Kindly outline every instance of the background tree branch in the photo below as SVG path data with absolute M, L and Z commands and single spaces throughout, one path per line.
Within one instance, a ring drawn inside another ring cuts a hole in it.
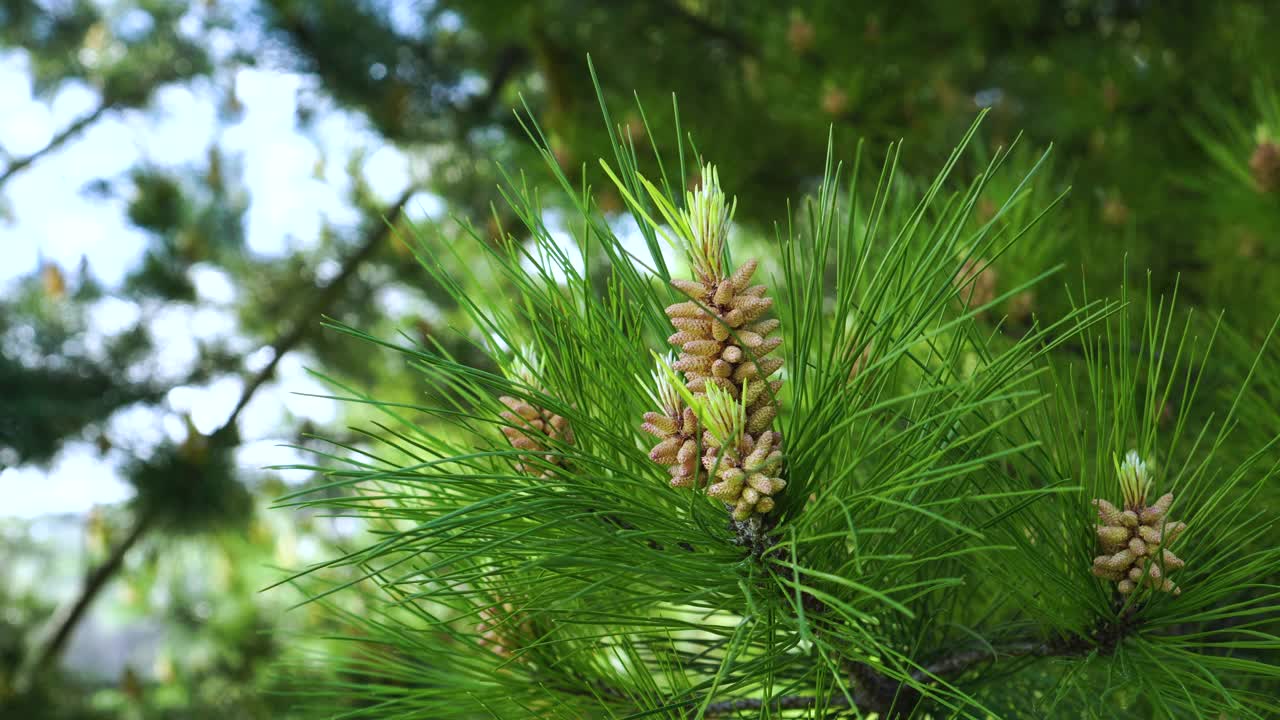
M 268 364 L 248 379 L 234 409 L 227 419 L 211 436 L 215 438 L 233 432 L 239 415 L 265 383 L 272 378 L 281 359 L 301 342 L 316 325 L 315 318 L 338 298 L 346 284 L 364 262 L 378 250 L 390 235 L 391 229 L 402 216 L 405 205 L 416 190 L 410 185 L 382 215 L 382 219 L 344 262 L 339 273 L 330 281 L 318 289 L 308 302 L 299 309 L 287 330 L 271 346 L 274 355 Z M 80 622 L 86 617 L 89 609 L 113 577 L 123 569 L 126 556 L 159 520 L 147 511 L 138 515 L 128 534 L 115 545 L 105 560 L 88 574 L 76 598 L 50 621 L 54 630 L 26 666 L 19 680 L 19 687 L 29 687 L 33 679 L 46 671 L 57 661 Z M 71 128 L 54 140 L 63 143 Z M 87 117 L 76 123 L 83 127 L 93 120 Z
M 113 547 L 105 560 L 87 574 L 77 597 L 70 605 L 64 607 L 51 621 L 54 629 L 39 651 L 35 653 L 19 677 L 18 686 L 20 690 L 29 687 L 33 679 L 48 671 L 50 667 L 60 656 L 75 629 L 84 618 L 88 610 L 110 581 L 123 567 L 125 557 L 153 525 L 153 518 L 147 514 L 136 519 L 128 533 Z
M 8 182 L 12 177 L 77 136 L 115 107 L 114 102 L 104 101 L 93 110 L 77 119 L 55 135 L 45 146 L 26 156 L 11 161 L 0 175 L 0 189 Z
M 316 319 L 341 293 L 346 284 L 364 262 L 369 259 L 388 238 L 392 228 L 401 218 L 406 204 L 416 191 L 416 187 L 410 186 L 400 196 L 383 214 L 384 219 L 344 261 L 338 274 L 314 294 L 310 302 L 304 305 L 296 314 L 288 330 L 278 337 L 271 345 L 273 356 L 264 367 L 248 379 L 237 403 L 227 419 L 212 435 L 219 435 L 233 430 L 240 414 L 260 388 L 272 378 L 280 362 L 286 354 L 300 343 L 316 326 Z

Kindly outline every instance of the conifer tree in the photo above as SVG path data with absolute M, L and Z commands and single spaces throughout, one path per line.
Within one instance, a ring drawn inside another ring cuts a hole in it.
M 89 88 L 95 101 L 50 134 L 47 146 L 0 154 L 0 222 L 17 213 L 20 182 L 102 122 L 147 114 L 158 89 L 216 89 L 219 126 L 237 122 L 235 75 L 246 66 L 300 72 L 312 101 L 353 111 L 384 142 L 432 166 L 424 185 L 477 227 L 422 228 L 429 279 L 390 234 L 410 197 L 376 199 L 355 179 L 356 228 L 324 226 L 318 246 L 271 261 L 245 253 L 247 202 L 235 156 L 216 146 L 192 167 L 142 165 L 76 189 L 115 204 L 148 239 L 144 259 L 119 288 L 100 288 L 90 272 L 44 263 L 0 301 L 0 466 L 49 462 L 66 444 L 97 446 L 106 462 L 132 453 L 131 440 L 104 433 L 113 416 L 135 406 L 163 408 L 170 389 L 239 376 L 246 388 L 220 431 L 171 438 L 119 467 L 139 496 L 93 523 L 111 542 L 58 613 L 26 598 L 0 620 L 0 706 L 34 665 L 53 665 L 95 596 L 130 559 L 171 557 L 170 539 L 199 529 L 208 545 L 246 534 L 268 548 L 261 523 L 241 531 L 260 468 L 234 464 L 247 405 L 287 353 L 305 353 L 347 384 L 380 398 L 351 406 L 353 416 L 427 393 L 429 411 L 396 410 L 413 429 L 366 472 L 466 455 L 465 467 L 563 494 L 593 476 L 611 500 L 581 498 L 574 511 L 645 552 L 709 552 L 739 575 L 699 566 L 711 595 L 685 598 L 695 572 L 665 576 L 650 605 L 614 616 L 652 622 L 653 607 L 716 609 L 699 631 L 752 617 L 763 575 L 800 599 L 785 617 L 804 630 L 796 647 L 829 659 L 861 698 L 832 700 L 833 710 L 874 706 L 878 687 L 936 715 L 944 679 L 1001 715 L 1208 715 L 1229 691 L 1254 703 L 1222 709 L 1227 717 L 1268 714 L 1270 605 L 1270 509 L 1278 497 L 1268 469 L 1280 395 L 1274 347 L 1253 360 L 1276 312 L 1280 107 L 1269 70 L 1280 56 L 1269 0 L 1237 0 L 1184 7 L 1106 0 L 943 5 L 921 19 L 892 2 L 749 4 L 709 0 L 629 4 L 593 1 L 376 3 L 0 1 L 0 50 L 26 63 L 36 97 L 50 102 L 63 87 Z M 271 364 L 249 369 L 237 347 L 203 346 L 195 364 L 164 378 L 145 370 L 166 343 L 138 327 L 94 348 L 81 343 L 93 303 L 109 297 L 156 309 L 194 303 L 194 267 L 218 267 L 237 287 L 235 335 L 271 348 Z M 385 337 L 380 290 L 408 283 L 440 313 L 412 328 L 427 351 L 453 359 L 425 389 L 406 382 L 425 360 L 380 357 L 318 326 L 321 314 Z M 547 598 L 515 588 L 481 588 L 485 608 L 449 626 L 513 662 L 558 633 L 529 611 Z M 818 705 L 819 692 L 780 693 L 746 685 L 717 645 L 682 674 L 713 712 L 761 713 L 765 696 Z M 693 264 L 662 251 L 663 232 L 686 254 L 697 252 L 689 191 L 716 198 L 703 158 L 716 161 L 733 240 L 704 258 L 721 265 L 703 284 Z M 829 126 L 842 159 L 862 134 L 878 149 L 904 134 L 913 144 L 882 179 L 865 171 L 820 183 Z M 54 674 L 15 713 L 58 715 L 48 698 L 112 714 L 133 692 L 68 690 Z M 1073 312 L 1071 297 L 1116 288 L 1129 269 L 1150 268 L 1151 297 L 1181 296 L 1176 311 L 1134 299 Z M 1098 508 L 1127 509 L 1116 461 L 1134 451 L 1151 484 L 1133 528 Z M 565 700 L 559 689 L 509 716 L 562 706 L 586 716 L 637 712 L 605 688 L 637 689 L 629 683 L 593 685 L 609 701 Z M 1153 377 L 1209 334 L 1219 339 L 1188 396 L 1189 374 L 1152 394 Z M 865 610 L 812 572 L 838 576 L 902 604 L 912 619 Z M 602 126 L 595 99 L 665 98 L 675 89 L 686 116 L 631 108 Z M 499 170 L 527 170 L 547 150 L 561 191 L 540 197 Z M 1157 316 L 1189 327 L 1154 351 L 1153 333 L 1121 338 L 1120 324 Z M 878 631 L 842 641 L 822 629 L 850 605 Z M 1118 680 L 1141 675 L 1188 688 L 1169 706 Z M 636 276 L 618 211 L 630 210 L 649 243 Z M 623 326 L 628 343 L 598 330 L 576 345 L 563 325 L 580 317 Z M 372 579 L 337 598 L 352 613 L 386 602 Z M 504 544 L 496 563 L 556 563 L 556 552 Z M 372 515 L 409 523 L 422 501 L 391 496 Z M 547 136 L 530 147 L 510 106 L 525 102 Z M 992 110 L 965 154 L 947 155 L 980 106 Z M 1107 600 L 1090 589 L 1132 599 L 1124 623 L 1098 623 Z M 788 655 L 762 653 L 751 623 L 737 647 L 764 666 Z M 595 87 L 579 65 L 588 51 L 608 65 L 610 81 Z M 836 522 L 844 517 L 856 574 L 837 563 Z M 938 598 L 959 606 L 945 632 L 917 621 L 939 613 Z M 620 551 L 571 563 L 584 574 L 617 566 Z M 705 336 L 672 342 L 671 309 Z M 579 239 L 584 255 L 566 258 L 556 215 Z M 727 322 L 735 301 L 763 314 L 735 328 Z M 359 435 L 338 438 L 341 457 L 371 451 Z M 645 584 L 631 575 L 603 582 L 621 597 Z M 1177 499 L 1152 525 L 1140 517 L 1168 494 Z M 1226 306 L 1230 325 L 1211 326 L 1198 311 Z M 755 485 L 744 464 L 768 436 Z M 488 217 L 498 179 L 513 201 Z M 873 658 L 946 670 L 941 680 Z M 228 664 L 224 676 L 254 688 L 251 673 Z M 360 556 L 324 580 L 367 571 Z M 1063 665 L 1094 648 L 1113 660 Z M 263 663 L 276 649 L 260 646 L 240 661 Z M 961 179 L 976 179 L 980 191 L 949 196 Z M 530 303 L 519 288 L 556 284 Z M 1176 627 L 1161 648 L 1138 642 Z M 1028 149 L 1054 141 L 1056 162 Z M 808 191 L 815 201 L 795 212 L 787 203 Z M 167 702 L 180 680 L 145 696 Z M 674 378 L 651 361 L 669 351 Z M 750 285 L 722 282 L 751 266 Z M 609 155 L 617 184 L 593 161 Z M 505 377 L 476 389 L 474 374 Z M 297 127 L 314 129 L 303 101 Z M 997 151 L 1022 130 L 1030 141 Z M 1215 617 L 1206 598 L 1234 609 Z M 906 532 L 902 544 L 871 536 Z M 939 164 L 952 180 L 929 182 Z M 635 637 L 633 624 L 606 637 Z

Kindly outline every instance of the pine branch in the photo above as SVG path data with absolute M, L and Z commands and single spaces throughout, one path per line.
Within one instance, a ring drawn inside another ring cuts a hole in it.
M 28 665 L 18 683 L 20 689 L 29 687 L 33 678 L 43 674 L 56 662 L 76 628 L 98 596 L 110 581 L 123 567 L 124 559 L 130 551 L 146 533 L 152 525 L 152 518 L 147 515 L 141 515 L 129 532 L 111 551 L 107 558 L 87 575 L 80 592 L 73 603 L 65 607 L 52 621 L 52 626 L 56 628 L 42 648 Z
M 1031 657 L 1043 657 L 1059 655 L 1066 653 L 1075 654 L 1075 648 L 1057 647 L 1052 643 L 1044 642 L 1020 641 L 996 647 L 988 647 L 959 652 L 942 658 L 910 674 L 918 682 L 927 682 L 933 678 L 956 677 L 979 665 L 990 662 L 995 662 L 1002 658 Z
M 1095 649 L 1105 652 L 1112 649 L 1121 636 L 1114 634 L 1114 630 L 1131 631 L 1131 626 L 1115 627 L 1108 643 L 1098 639 L 1074 637 L 1059 642 L 1019 641 L 978 649 L 959 651 L 941 658 L 911 673 L 914 682 L 926 684 L 950 677 L 958 677 L 984 664 L 1005 659 L 1024 657 L 1073 657 Z M 849 669 L 854 689 L 854 705 L 863 712 L 878 712 L 881 717 L 890 718 L 909 715 L 921 698 L 918 692 L 904 683 L 894 681 L 865 664 L 859 663 Z M 768 700 L 753 698 L 718 701 L 707 706 L 706 717 L 713 717 L 760 710 L 766 708 L 772 711 L 821 707 L 830 708 L 849 708 L 848 696 L 837 694 L 824 698 L 797 695 L 775 697 Z
M 212 435 L 216 436 L 233 430 L 239 416 L 259 389 L 273 377 L 279 363 L 285 355 L 300 343 L 314 327 L 316 317 L 322 314 L 341 293 L 346 284 L 364 262 L 382 245 L 389 235 L 393 226 L 402 216 L 405 205 L 417 190 L 413 185 L 404 191 L 394 204 L 383 213 L 384 220 L 365 239 L 362 243 L 344 262 L 337 276 L 317 291 L 312 298 L 296 315 L 291 327 L 271 344 L 273 356 L 266 366 L 252 376 L 247 382 L 236 405 L 227 419 Z
M 1110 655 L 1122 640 L 1137 629 L 1135 607 L 1129 607 L 1116 619 L 1102 619 L 1087 636 L 1068 636 L 1047 641 L 1035 640 L 1016 640 L 980 648 L 957 651 L 939 658 L 911 672 L 911 684 L 894 680 L 864 663 L 851 663 L 848 668 L 855 707 L 864 712 L 874 712 L 889 720 L 909 716 L 922 699 L 921 692 L 911 685 L 929 685 L 945 679 L 959 677 L 982 665 L 1015 658 L 1075 657 L 1093 651 Z M 711 717 L 768 708 L 773 711 L 818 707 L 849 708 L 848 697 L 842 693 L 825 698 L 806 696 L 781 696 L 768 700 L 748 698 L 715 702 L 708 706 L 706 716 Z M 777 541 L 767 534 L 767 528 L 743 529 L 746 523 L 730 523 L 738 533 L 736 544 L 750 546 L 756 559 L 768 562 L 784 562 L 791 557 L 787 551 L 768 558 L 763 557 Z M 827 606 L 805 592 L 800 599 L 809 615 L 822 615 Z
M 0 175 L 0 187 L 7 183 L 12 177 L 48 154 L 56 150 L 64 144 L 78 135 L 99 119 L 108 111 L 115 107 L 114 103 L 105 100 L 92 111 L 80 117 L 54 136 L 47 145 L 29 155 L 12 161 Z
M 742 699 L 721 701 L 709 704 L 703 717 L 717 717 L 742 712 L 756 712 L 767 707 L 772 712 L 807 709 L 819 707 L 830 708 L 849 708 L 849 700 L 841 694 L 824 699 L 808 696 L 787 696 L 775 697 L 766 702 L 761 699 Z
M 976 649 L 958 651 L 937 659 L 910 673 L 914 685 L 929 685 L 948 678 L 960 677 L 982 665 L 1015 658 L 1077 657 L 1092 651 L 1105 655 L 1111 654 L 1122 640 L 1134 632 L 1138 624 L 1134 609 L 1130 607 L 1116 619 L 1102 619 L 1087 636 L 1072 635 L 1046 641 L 1034 640 L 1017 640 Z M 884 718 L 908 717 L 922 699 L 921 692 L 908 684 L 894 681 L 864 664 L 856 664 L 849 671 L 860 691 L 859 706 L 862 710 L 878 712 Z

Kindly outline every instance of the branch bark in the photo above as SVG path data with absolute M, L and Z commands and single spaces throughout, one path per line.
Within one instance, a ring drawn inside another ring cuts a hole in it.
M 55 135 L 47 145 L 29 155 L 12 161 L 0 175 L 0 188 L 15 175 L 75 137 L 100 118 L 108 111 L 114 108 L 114 104 L 104 101 L 92 111 L 76 120 Z

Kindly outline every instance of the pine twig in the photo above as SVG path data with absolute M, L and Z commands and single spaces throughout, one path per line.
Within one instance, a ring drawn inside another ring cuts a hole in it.
M 937 659 L 911 672 L 910 676 L 915 685 L 926 685 L 948 678 L 958 677 L 980 666 L 1007 658 L 1075 657 L 1093 651 L 1106 655 L 1112 653 L 1120 642 L 1136 630 L 1137 622 L 1132 606 L 1116 620 L 1101 620 L 1088 635 L 1073 635 L 1045 641 L 1035 640 L 1016 640 L 982 648 L 957 651 Z M 862 663 L 851 667 L 851 674 L 862 691 L 859 707 L 865 710 L 877 712 L 884 718 L 893 718 L 909 715 L 922 698 L 920 691 L 908 684 L 894 681 Z
M 7 183 L 12 177 L 75 137 L 100 118 L 108 111 L 116 106 L 112 103 L 104 100 L 92 111 L 80 117 L 55 135 L 45 146 L 26 156 L 12 161 L 7 166 L 0 174 L 0 187 Z

